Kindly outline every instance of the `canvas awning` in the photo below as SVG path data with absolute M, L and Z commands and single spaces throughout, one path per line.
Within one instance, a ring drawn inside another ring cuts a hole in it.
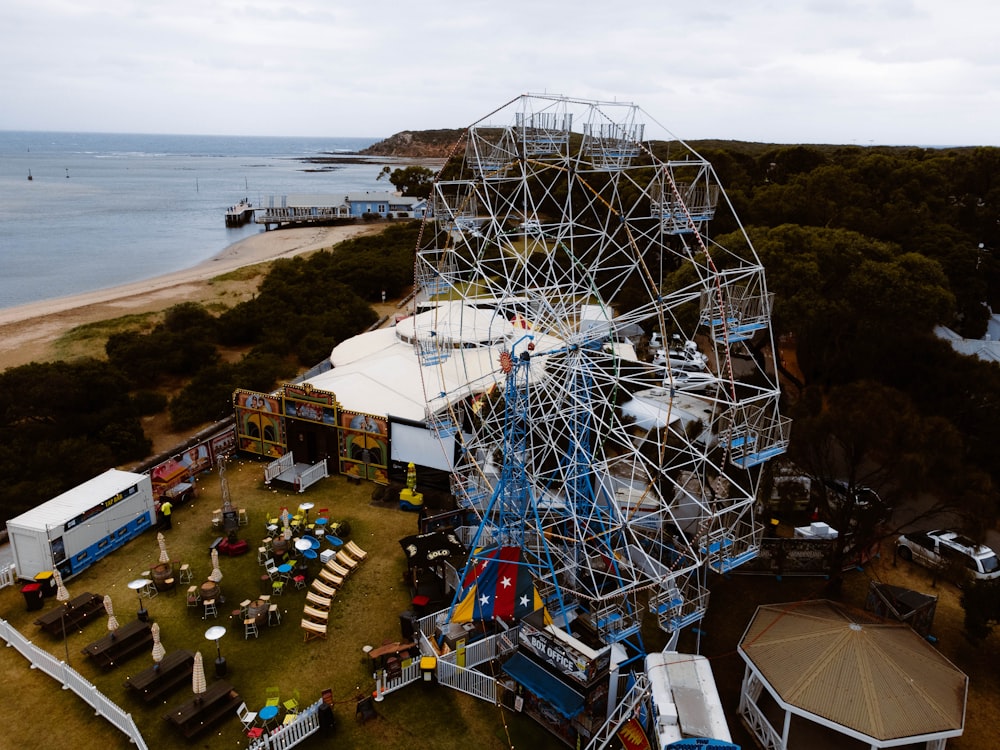
M 517 653 L 502 666 L 505 672 L 526 689 L 551 705 L 567 719 L 572 718 L 581 712 L 584 706 L 584 697 L 521 653 Z

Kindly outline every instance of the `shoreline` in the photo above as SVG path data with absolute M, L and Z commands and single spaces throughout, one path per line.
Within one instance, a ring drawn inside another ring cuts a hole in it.
M 43 358 L 45 350 L 73 327 L 134 313 L 157 311 L 194 298 L 203 293 L 210 280 L 238 269 L 327 248 L 345 240 L 382 231 L 384 224 L 378 223 L 325 227 L 299 227 L 262 232 L 231 244 L 209 259 L 186 269 L 110 288 L 0 309 L 0 371 Z

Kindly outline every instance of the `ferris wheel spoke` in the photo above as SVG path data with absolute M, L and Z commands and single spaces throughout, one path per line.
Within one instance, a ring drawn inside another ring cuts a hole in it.
M 753 554 L 762 527 L 752 516 L 762 462 L 787 445 L 787 421 L 780 418 L 773 363 L 743 354 L 747 341 L 773 349 L 769 325 L 770 303 L 758 258 L 745 234 L 729 249 L 708 238 L 707 227 L 720 204 L 731 209 L 709 163 L 683 144 L 671 145 L 670 160 L 658 158 L 658 146 L 645 139 L 645 113 L 632 104 L 588 102 L 541 95 L 520 97 L 469 129 L 465 152 L 448 165 L 449 180 L 435 182 L 432 193 L 433 226 L 418 251 L 416 299 L 428 308 L 433 330 L 414 336 L 442 377 L 424 377 L 430 405 L 441 404 L 460 431 L 460 454 L 452 480 L 461 501 L 482 519 L 476 537 L 518 546 L 550 608 L 583 607 L 596 622 L 637 623 L 640 592 L 665 630 L 675 623 L 655 601 L 680 607 L 687 623 L 696 621 L 706 598 L 695 572 L 706 566 L 725 571 Z M 599 626 L 600 637 L 615 641 L 630 627 Z M 481 330 L 473 342 L 464 328 Z M 446 325 L 457 316 L 463 326 Z

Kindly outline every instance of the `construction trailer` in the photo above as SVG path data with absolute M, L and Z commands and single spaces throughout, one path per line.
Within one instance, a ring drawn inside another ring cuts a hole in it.
M 102 474 L 8 521 L 7 528 L 18 576 L 31 581 L 40 572 L 58 570 L 64 579 L 70 578 L 154 525 L 156 518 L 151 480 L 148 475 L 110 469 Z

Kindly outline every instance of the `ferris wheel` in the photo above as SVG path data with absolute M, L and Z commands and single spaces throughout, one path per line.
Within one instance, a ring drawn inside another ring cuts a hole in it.
M 420 355 L 430 426 L 456 445 L 452 492 L 479 522 L 469 541 L 474 551 L 462 578 L 468 582 L 504 549 L 520 551 L 516 563 L 529 571 L 539 597 L 556 623 L 583 616 L 605 642 L 636 640 L 646 612 L 671 634 L 703 617 L 706 605 L 705 570 L 728 571 L 756 555 L 763 532 L 753 513 L 763 463 L 787 448 L 788 424 L 778 413 L 779 388 L 769 355 L 774 349 L 764 271 L 707 161 L 668 133 L 634 104 L 586 101 L 545 95 L 523 95 L 467 129 L 465 139 L 436 178 L 417 255 L 413 342 Z M 706 227 L 718 211 L 737 240 L 727 248 L 709 239 Z

